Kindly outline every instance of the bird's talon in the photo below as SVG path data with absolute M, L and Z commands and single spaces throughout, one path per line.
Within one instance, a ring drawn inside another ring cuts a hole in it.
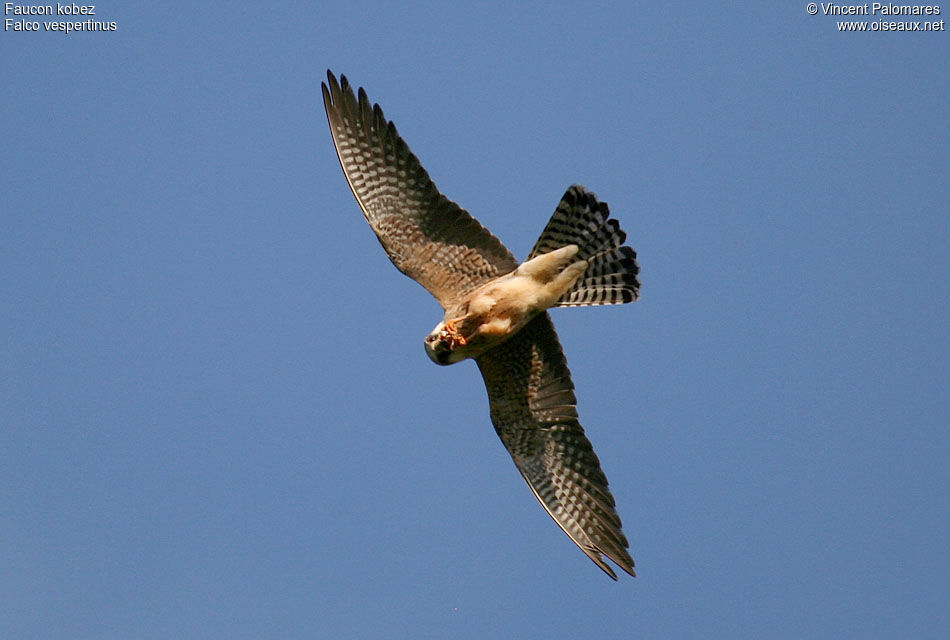
M 447 342 L 450 348 L 454 348 L 457 346 L 464 346 L 467 344 L 467 340 L 459 331 L 456 325 L 456 320 L 450 320 L 445 322 L 443 330 L 440 333 L 440 338 L 446 342 Z

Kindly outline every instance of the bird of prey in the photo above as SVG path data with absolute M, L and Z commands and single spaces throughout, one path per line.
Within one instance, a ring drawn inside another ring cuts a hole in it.
M 426 353 L 441 366 L 472 357 L 480 370 L 489 395 L 491 423 L 541 505 L 578 547 L 615 581 L 618 577 L 602 556 L 606 556 L 633 577 L 634 566 L 605 474 L 579 421 L 573 384 L 548 308 L 626 303 L 639 298 L 639 268 L 634 250 L 623 244 L 626 236 L 603 202 L 583 187 L 575 184 L 567 190 L 525 262 L 519 264 L 509 250 L 465 210 L 442 195 L 378 104 L 372 104 L 362 88 L 356 94 L 344 75 L 338 81 L 329 70 L 322 91 L 332 137 L 345 177 L 365 217 L 395 267 L 430 291 L 444 309 L 444 318 L 424 340 Z

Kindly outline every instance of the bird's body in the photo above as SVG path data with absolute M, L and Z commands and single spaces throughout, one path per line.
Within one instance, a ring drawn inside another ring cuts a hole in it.
M 446 310 L 443 319 L 425 339 L 426 352 L 435 363 L 447 365 L 469 358 L 476 360 L 488 391 L 492 423 L 524 478 L 548 513 L 590 559 L 616 580 L 602 553 L 634 576 L 633 563 L 604 473 L 578 418 L 570 374 L 547 308 L 558 306 L 584 306 L 627 303 L 639 297 L 639 268 L 634 250 L 624 244 L 625 234 L 596 196 L 577 184 L 568 189 L 527 259 L 520 265 L 503 244 L 460 207 L 441 194 L 378 105 L 372 105 L 362 88 L 357 97 L 344 76 L 339 83 L 330 71 L 322 89 L 332 136 L 345 176 L 365 216 L 395 266 L 429 290 Z
M 588 266 L 586 260 L 571 261 L 578 251 L 577 245 L 568 245 L 548 253 L 540 255 L 518 266 L 514 271 L 491 280 L 469 293 L 455 306 L 447 310 L 443 319 L 425 340 L 426 352 L 436 364 L 451 364 L 467 358 L 474 358 L 508 339 L 538 314 L 554 305 L 576 282 Z

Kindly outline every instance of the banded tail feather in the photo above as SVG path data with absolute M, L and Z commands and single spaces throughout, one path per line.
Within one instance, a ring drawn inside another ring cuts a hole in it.
M 528 259 L 570 244 L 580 247 L 576 258 L 589 261 L 588 268 L 575 285 L 563 295 L 555 306 L 585 306 L 621 304 L 637 300 L 639 296 L 639 267 L 634 249 L 623 245 L 626 235 L 616 219 L 609 218 L 609 205 L 599 201 L 594 193 L 579 185 L 572 185 L 566 192 L 529 255 Z

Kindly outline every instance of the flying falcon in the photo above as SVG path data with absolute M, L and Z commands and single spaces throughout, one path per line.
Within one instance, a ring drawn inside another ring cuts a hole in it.
M 626 236 L 603 202 L 579 184 L 569 187 L 525 262 L 519 264 L 509 250 L 466 211 L 442 195 L 377 103 L 372 105 L 362 87 L 356 95 L 344 75 L 338 80 L 328 71 L 328 83 L 321 86 L 333 141 L 346 179 L 368 222 L 394 265 L 429 291 L 445 310 L 443 319 L 424 340 L 426 352 L 435 363 L 447 365 L 469 358 L 475 359 L 487 387 L 492 424 L 525 480 L 546 511 L 583 552 L 615 581 L 618 577 L 602 556 L 606 556 L 633 577 L 634 565 L 605 475 L 578 418 L 573 383 L 547 308 L 628 303 L 639 298 L 639 268 L 634 250 L 623 244 Z

